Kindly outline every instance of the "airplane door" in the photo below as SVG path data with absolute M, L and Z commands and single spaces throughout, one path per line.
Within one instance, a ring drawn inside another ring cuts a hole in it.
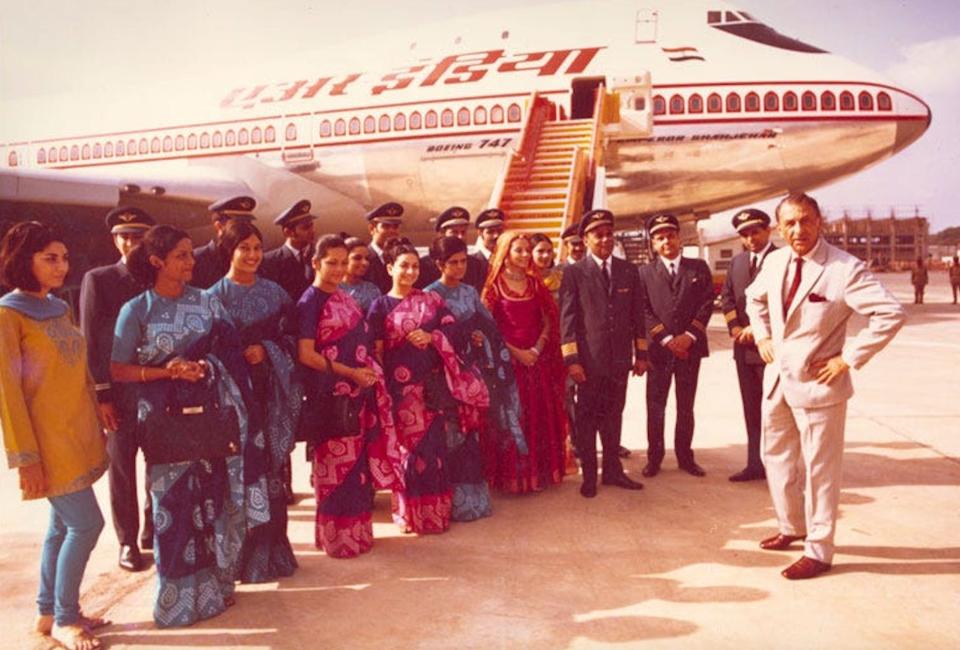
M 592 118 L 596 100 L 596 89 L 606 81 L 605 77 L 584 77 L 574 79 L 571 84 L 572 93 L 571 96 L 571 119 L 587 119 Z
M 635 43 L 639 44 L 644 43 L 654 43 L 657 41 L 658 21 L 658 11 L 654 9 L 644 9 L 637 9 L 635 28 Z
M 281 127 L 280 137 L 283 161 L 289 165 L 300 165 L 314 160 L 314 141 L 317 134 L 314 127 L 315 118 L 313 114 L 283 116 L 280 121 Z

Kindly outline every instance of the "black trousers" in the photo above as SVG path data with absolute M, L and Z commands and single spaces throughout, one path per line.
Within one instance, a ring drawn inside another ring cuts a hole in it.
M 139 522 L 139 510 L 137 488 L 136 458 L 139 447 L 136 432 L 136 409 L 117 403 L 121 423 L 118 431 L 108 434 L 107 447 L 110 458 L 108 474 L 112 518 L 118 541 L 121 545 L 138 546 Z M 153 538 L 152 506 L 149 489 L 149 467 L 147 467 L 144 483 L 144 523 L 143 538 Z
M 760 450 L 762 423 L 761 409 L 763 393 L 763 379 L 765 364 L 761 363 L 750 364 L 744 359 L 737 357 L 735 360 L 740 389 L 743 410 L 748 439 L 747 452 L 747 464 L 749 468 L 760 469 L 762 465 Z
M 649 368 L 646 389 L 648 454 L 648 463 L 659 466 L 662 462 L 665 454 L 664 435 L 666 405 L 672 381 L 676 378 L 676 421 L 674 443 L 675 453 L 679 464 L 686 464 L 694 461 L 692 442 L 694 430 L 694 407 L 701 357 L 692 357 L 685 361 L 675 358 L 655 363 Z
M 626 396 L 628 373 L 611 376 L 591 377 L 588 373 L 587 380 L 577 386 L 575 425 L 576 437 L 575 443 L 581 462 L 584 483 L 596 483 L 597 475 L 597 436 L 599 432 L 603 453 L 603 473 L 608 478 L 621 476 L 623 471 L 618 452 L 621 438 L 622 416 Z

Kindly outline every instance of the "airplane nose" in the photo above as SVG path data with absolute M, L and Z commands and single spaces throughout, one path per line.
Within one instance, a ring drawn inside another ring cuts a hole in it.
M 902 93 L 898 103 L 898 111 L 903 118 L 898 120 L 893 150 L 895 154 L 902 150 L 918 139 L 929 127 L 932 121 L 932 113 L 929 105 L 918 97 L 906 93 Z

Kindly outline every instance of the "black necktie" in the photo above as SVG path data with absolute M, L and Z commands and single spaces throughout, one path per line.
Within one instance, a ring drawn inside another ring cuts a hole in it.
M 602 263 L 601 268 L 604 287 L 605 291 L 609 293 L 610 282 L 610 278 L 609 271 L 607 265 L 608 263 L 606 259 Z
M 799 257 L 795 259 L 796 265 L 796 270 L 786 298 L 784 302 L 783 313 L 785 319 L 791 304 L 798 290 L 802 276 L 802 270 L 803 258 Z
M 758 268 L 758 262 L 759 256 L 755 254 L 752 255 L 750 270 L 750 275 L 751 279 L 756 275 Z

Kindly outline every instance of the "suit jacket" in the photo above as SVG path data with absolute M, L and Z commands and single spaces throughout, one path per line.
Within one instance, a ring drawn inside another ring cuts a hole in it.
M 205 245 L 194 249 L 193 253 L 195 261 L 193 276 L 190 284 L 201 289 L 206 289 L 210 287 L 225 275 L 229 269 L 229 264 L 225 264 L 220 257 L 215 240 L 212 240 Z
M 372 249 L 368 253 L 369 268 L 364 279 L 368 280 L 377 286 L 380 290 L 382 295 L 388 293 L 392 287 L 392 279 L 387 272 L 385 265 L 378 255 Z
M 787 402 L 791 407 L 814 408 L 832 405 L 848 399 L 853 393 L 850 372 L 845 373 L 830 384 L 818 384 L 814 374 L 809 369 L 811 362 L 842 354 L 843 360 L 852 368 L 861 368 L 876 352 L 885 347 L 904 323 L 905 315 L 901 305 L 868 270 L 864 262 L 821 239 L 802 268 L 801 283 L 785 317 L 783 311 L 786 272 L 792 258 L 792 249 L 782 248 L 770 254 L 756 279 L 747 289 L 747 310 L 757 340 L 772 338 L 775 358 L 770 367 L 776 372 L 765 372 L 764 393 L 768 398 L 779 381 Z M 868 317 L 867 325 L 850 341 L 846 341 L 847 324 L 854 312 Z
M 489 271 L 490 262 L 481 252 L 474 252 L 468 256 L 468 265 L 470 259 L 475 260 L 476 273 L 479 280 L 479 286 L 474 285 L 478 291 L 482 291 L 482 288 L 486 281 Z
M 646 299 L 645 323 L 647 328 L 647 337 L 651 342 L 649 354 L 652 362 L 657 365 L 674 359 L 674 354 L 662 345 L 667 336 L 675 337 L 690 331 L 697 339 L 689 350 L 691 356 L 708 357 L 706 328 L 712 313 L 714 297 L 711 272 L 704 260 L 680 257 L 676 278 L 673 282 L 659 257 L 640 268 L 640 278 L 643 283 Z
M 729 330 L 732 336 L 735 327 L 746 328 L 750 323 L 749 318 L 746 312 L 746 300 L 745 291 L 747 287 L 754 279 L 750 272 L 751 255 L 750 251 L 744 251 L 732 259 L 721 293 L 721 307 Z M 733 352 L 735 359 L 742 360 L 752 365 L 759 365 L 764 363 L 759 354 L 755 344 L 740 344 L 735 342 L 733 346 Z M 776 247 L 770 246 L 765 251 L 759 261 L 757 273 L 761 270 L 767 257 Z
M 87 341 L 88 363 L 96 385 L 98 401 L 113 401 L 118 397 L 110 379 L 110 362 L 116 321 L 121 307 L 128 301 L 141 293 L 144 289 L 130 273 L 125 263 L 121 260 L 114 264 L 91 269 L 83 276 L 79 299 L 80 327 Z
M 645 359 L 647 345 L 644 326 L 644 293 L 636 267 L 631 263 L 611 256 L 610 285 L 609 294 L 604 289 L 601 269 L 590 256 L 564 268 L 559 294 L 560 308 L 561 348 L 566 365 L 578 363 L 584 367 L 587 377 L 622 375 L 628 373 L 635 359 Z
M 293 302 L 297 302 L 307 288 L 314 282 L 314 270 L 308 259 L 307 265 L 302 265 L 296 253 L 287 246 L 283 245 L 264 254 L 263 260 L 259 270 L 261 276 L 278 284 L 287 292 Z M 313 256 L 308 250 L 308 258 Z

